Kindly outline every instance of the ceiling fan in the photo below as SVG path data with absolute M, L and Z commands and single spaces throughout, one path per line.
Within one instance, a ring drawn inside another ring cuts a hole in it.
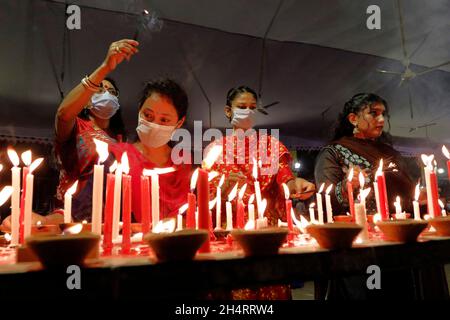
M 447 61 L 429 68 L 429 69 L 419 72 L 413 71 L 410 67 L 411 59 L 419 50 L 425 42 L 431 32 L 427 34 L 417 48 L 410 54 L 408 54 L 405 42 L 404 24 L 403 19 L 403 15 L 401 7 L 401 0 L 397 0 L 397 5 L 401 38 L 401 44 L 403 55 L 402 63 L 405 68 L 403 72 L 399 72 L 386 70 L 377 69 L 377 72 L 388 74 L 399 75 L 400 79 L 399 88 L 404 83 L 406 83 L 408 88 L 408 98 L 410 110 L 411 119 L 414 118 L 412 98 L 411 90 L 409 85 L 410 81 L 417 77 L 435 70 L 443 66 L 450 64 L 450 61 Z

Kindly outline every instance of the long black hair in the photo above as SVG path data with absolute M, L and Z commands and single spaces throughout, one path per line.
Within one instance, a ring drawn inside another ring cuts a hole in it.
M 343 137 L 349 137 L 353 136 L 354 125 L 350 123 L 347 116 L 351 113 L 357 114 L 367 107 L 371 107 L 373 104 L 380 103 L 385 106 L 385 116 L 387 120 L 389 128 L 390 130 L 389 115 L 389 110 L 387 102 L 384 99 L 377 95 L 372 93 L 358 93 L 345 103 L 343 110 L 339 115 L 335 127 L 333 142 Z M 381 135 L 377 140 L 381 142 L 392 144 L 390 133 L 382 131 L 384 132 Z
M 123 120 L 121 108 L 119 108 L 115 114 L 110 118 L 109 126 L 107 130 L 115 139 L 121 137 L 122 141 L 126 141 L 127 134 L 126 132 L 125 125 Z M 85 120 L 89 119 L 89 108 L 84 108 L 78 116 Z M 107 77 L 103 79 L 111 83 L 119 95 L 120 91 L 115 80 L 111 78 Z
M 230 107 L 231 109 L 233 100 L 239 95 L 243 93 L 250 93 L 255 99 L 257 102 L 258 98 L 256 92 L 251 88 L 247 86 L 241 85 L 241 86 L 233 88 L 230 89 L 227 94 L 226 99 L 226 105 Z M 231 121 L 231 117 L 227 120 Z

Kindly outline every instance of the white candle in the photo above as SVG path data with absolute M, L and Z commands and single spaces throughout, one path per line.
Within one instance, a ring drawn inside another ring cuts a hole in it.
M 30 172 L 27 176 L 26 181 L 27 186 L 26 188 L 24 214 L 24 239 L 31 235 L 32 212 L 33 198 L 33 190 L 34 176 L 31 172 L 31 169 Z
M 198 216 L 199 212 L 198 214 L 198 208 L 195 213 L 196 227 L 197 231 L 199 228 L 199 221 Z
M 329 223 L 333 222 L 333 212 L 331 202 L 331 197 L 329 194 L 333 186 L 333 184 L 332 184 L 327 188 L 325 197 L 326 203 L 327 218 L 327 222 Z
M 253 221 L 253 226 L 255 226 L 255 208 L 253 203 L 255 196 L 256 195 L 252 194 L 249 199 L 248 204 L 248 219 L 249 221 Z
M 20 202 L 20 194 L 21 190 L 20 179 L 21 169 L 15 166 L 11 168 L 12 174 L 12 182 L 13 192 L 11 198 L 11 209 L 12 213 L 11 220 L 11 245 L 18 245 L 19 241 L 19 232 Z
M 226 204 L 226 230 L 230 231 L 233 229 L 232 214 L 232 206 L 231 202 L 227 201 Z
M 419 202 L 414 200 L 413 202 L 414 214 L 414 219 L 417 220 L 421 220 L 420 213 L 420 211 Z
M 178 231 L 183 230 L 183 218 L 182 214 L 178 214 L 177 217 L 177 228 L 176 230 Z
M 267 217 L 262 217 L 264 218 L 258 218 L 256 222 L 256 229 L 260 229 L 267 228 L 268 226 L 268 222 Z
M 402 211 L 401 202 L 400 203 L 400 198 L 401 197 L 397 196 L 395 201 L 394 204 L 396 211 L 396 215 L 397 217 L 401 215 Z
M 323 190 L 325 184 L 323 183 L 320 188 L 317 194 L 316 195 L 316 201 L 318 210 L 318 214 L 319 224 L 323 224 L 324 222 L 324 215 L 323 208 L 322 197 L 321 193 Z
M 156 172 L 151 174 L 151 193 L 152 213 L 152 224 L 153 228 L 157 225 L 160 219 L 159 197 L 159 178 L 157 173 Z
M 119 234 L 120 224 L 121 202 L 122 177 L 122 166 L 119 162 L 115 171 L 114 192 L 113 216 L 112 235 L 112 237 L 113 241 L 117 241 Z
M 422 154 L 421 156 L 425 166 L 424 168 L 424 172 L 426 185 L 427 201 L 428 205 L 428 213 L 433 219 L 435 216 L 432 192 L 431 185 L 431 181 L 430 176 L 432 168 L 432 162 L 434 158 L 434 155 L 427 156 L 427 155 Z
M 101 235 L 102 212 L 103 202 L 103 183 L 104 165 L 95 165 L 94 168 L 93 192 L 92 201 L 92 233 L 96 234 Z
M 365 204 L 361 203 L 355 203 L 355 222 L 361 226 L 363 228 L 358 237 L 361 241 L 366 241 L 368 240 L 368 236 L 367 221 Z
M 315 203 L 312 203 L 309 207 L 310 223 L 314 223 L 316 222 L 315 219 L 315 213 L 314 211 Z
M 66 192 L 64 196 L 64 223 L 70 223 L 72 220 L 71 214 L 72 200 L 72 196 L 75 192 L 77 188 L 78 183 L 78 179 Z

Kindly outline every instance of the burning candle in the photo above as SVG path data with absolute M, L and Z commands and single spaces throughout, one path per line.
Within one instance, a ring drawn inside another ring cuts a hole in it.
M 268 222 L 267 217 L 264 217 L 264 213 L 266 209 L 267 205 L 267 200 L 265 199 L 264 198 L 261 202 L 261 210 L 258 210 L 258 218 L 256 222 L 256 228 L 259 229 L 267 228 L 268 226 Z
M 221 186 L 223 185 L 225 177 L 225 175 L 222 175 L 217 188 L 216 193 L 216 229 L 218 230 L 222 229 L 221 226 L 221 202 L 222 204 L 221 197 Z
M 419 201 L 418 203 L 420 192 L 420 187 L 418 182 L 415 188 L 415 200 L 413 201 L 414 215 L 414 219 L 417 220 L 421 220 L 420 214 L 420 210 Z
M 439 206 L 441 207 L 441 214 L 442 216 L 446 216 L 447 215 L 446 213 L 445 206 L 441 199 L 438 199 Z
M 422 154 L 421 157 L 423 162 L 425 166 L 424 169 L 425 177 L 427 192 L 427 198 L 428 212 L 432 218 L 436 217 L 440 215 L 438 202 L 439 196 L 437 190 L 437 178 L 433 168 L 433 164 L 434 155 L 429 156 Z
M 78 179 L 66 192 L 64 198 L 64 223 L 70 223 L 72 220 L 71 213 L 72 201 L 72 197 L 73 195 L 76 191 L 78 183 Z
M 258 167 L 256 159 L 253 158 L 253 172 L 252 172 L 254 179 L 254 187 L 256 199 L 256 203 L 258 212 L 258 216 L 260 215 L 261 207 L 262 196 L 261 195 L 260 185 L 258 179 Z
M 32 159 L 32 154 L 30 150 L 27 150 L 21 154 L 21 157 L 22 161 L 25 165 L 22 172 L 22 190 L 20 206 L 19 229 L 19 240 L 22 245 L 24 242 L 24 224 L 25 206 L 25 202 L 27 179 L 26 179 L 28 175 L 29 171 L 29 166 L 31 165 Z
M 352 166 L 349 173 L 349 174 L 347 178 L 347 184 L 346 182 L 347 188 L 348 202 L 349 204 L 350 212 L 354 221 L 355 218 L 354 199 L 353 191 L 353 187 L 352 182 L 354 174 L 354 170 Z
M 385 178 L 383 170 L 383 159 L 381 159 L 380 162 L 379 166 L 375 175 L 375 177 L 377 185 L 377 191 L 379 198 L 379 202 L 381 218 L 383 220 L 389 220 L 389 209 L 387 193 L 386 184 Z
M 322 197 L 321 192 L 322 194 L 325 184 L 326 183 L 322 183 L 322 184 L 319 189 L 319 190 L 316 194 L 316 199 L 318 210 L 318 214 L 319 224 L 323 224 L 324 222 L 324 215 L 323 208 Z
M 244 184 L 241 188 L 238 195 L 237 208 L 236 220 L 236 224 L 237 228 L 241 229 L 244 228 L 245 224 L 245 210 L 243 200 L 242 200 L 246 190 L 247 186 L 247 184 Z
M 255 210 L 253 202 L 254 202 L 255 194 L 252 194 L 249 199 L 248 204 L 248 219 L 249 221 L 253 221 L 253 226 L 255 226 Z
M 102 221 L 103 194 L 104 167 L 102 163 L 107 159 L 109 155 L 108 148 L 108 144 L 104 142 L 97 139 L 93 139 L 96 146 L 96 150 L 99 156 L 98 162 L 94 167 L 93 193 L 92 196 L 92 232 L 95 234 L 101 235 Z
M 197 192 L 199 225 L 199 229 L 210 230 L 211 227 L 210 224 L 211 219 L 209 209 L 209 186 L 208 171 L 219 157 L 222 155 L 223 149 L 222 145 L 214 145 L 208 152 L 203 161 L 203 168 L 198 170 Z M 210 252 L 210 242 L 209 236 L 200 249 L 200 252 Z
M 443 146 L 442 149 L 442 151 L 444 155 L 448 160 L 447 161 L 447 170 L 449 181 L 450 179 L 450 153 L 446 147 L 447 146 Z
M 293 231 L 293 222 L 291 214 L 292 205 L 292 201 L 289 199 L 290 195 L 290 192 L 288 187 L 284 182 L 282 185 L 284 193 L 285 199 L 285 208 L 287 223 L 289 232 L 292 233 Z
M 177 229 L 175 230 L 179 231 L 183 230 L 183 215 L 186 211 L 188 208 L 188 203 L 186 203 L 179 208 L 177 218 Z
M 193 230 L 196 226 L 196 219 L 195 215 L 196 209 L 196 197 L 194 193 L 195 188 L 197 183 L 198 175 L 198 169 L 196 169 L 193 173 L 191 178 L 190 185 L 190 191 L 187 196 L 188 206 L 186 224 L 187 228 L 193 228 Z
M 333 221 L 333 213 L 332 209 L 330 192 L 332 190 L 333 184 L 332 184 L 326 189 L 325 200 L 326 198 L 326 203 L 327 221 L 328 223 L 332 223 Z
M 122 230 L 122 250 L 127 253 L 130 248 L 131 244 L 131 198 L 132 192 L 131 181 L 131 177 L 129 174 L 129 163 L 126 151 L 121 156 L 121 162 L 123 171 L 122 180 L 122 223 L 123 221 Z
M 396 219 L 406 219 L 406 214 L 402 212 L 401 200 L 399 196 L 397 196 L 396 198 L 396 202 L 395 200 L 394 205 L 396 209 Z
M 302 233 L 305 233 L 306 231 L 306 227 L 310 224 L 301 214 L 300 216 L 300 220 L 296 218 L 295 213 L 294 215 L 294 211 L 291 207 L 291 215 L 296 226 Z
M 361 232 L 358 237 L 360 241 L 367 241 L 368 239 L 367 217 L 366 212 L 365 200 L 371 190 L 371 188 L 366 188 L 368 189 L 361 188 L 359 198 L 360 202 L 355 204 L 355 222 L 363 227 L 363 228 Z
M 20 215 L 20 197 L 21 187 L 20 178 L 21 168 L 19 167 L 20 161 L 18 156 L 16 152 L 12 149 L 8 148 L 7 152 L 9 158 L 13 165 L 11 169 L 12 175 L 12 184 L 13 192 L 11 198 L 11 212 L 12 210 L 11 219 L 11 245 L 19 245 L 19 237 Z
M 142 230 L 143 234 L 149 233 L 150 229 L 150 214 L 151 210 L 150 199 L 150 186 L 149 177 L 142 174 L 140 182 L 141 182 L 140 186 L 141 190 L 140 189 L 141 195 L 141 212 Z
M 310 223 L 314 223 L 316 222 L 315 217 L 314 206 L 315 208 L 315 203 L 311 203 L 309 207 Z
M 39 158 L 32 163 L 29 168 L 29 172 L 26 177 L 27 188 L 25 196 L 24 227 L 24 239 L 31 235 L 32 212 L 33 198 L 33 191 L 34 177 L 33 173 L 36 168 L 43 162 L 43 158 Z
M 232 202 L 236 196 L 237 192 L 238 184 L 237 182 L 230 192 L 228 196 L 228 200 L 226 203 L 226 219 L 226 230 L 232 231 L 231 230 L 233 229 L 232 208 Z
M 119 162 L 115 171 L 114 184 L 114 196 L 113 213 L 112 236 L 112 240 L 117 240 L 119 236 L 120 222 L 121 202 L 122 180 L 122 166 Z
M 114 194 L 115 176 L 114 172 L 117 168 L 118 164 L 116 160 L 109 168 L 109 172 L 107 176 L 106 195 L 105 213 L 104 222 L 104 237 L 103 244 L 105 248 L 112 248 L 112 236 L 113 216 L 114 198 Z

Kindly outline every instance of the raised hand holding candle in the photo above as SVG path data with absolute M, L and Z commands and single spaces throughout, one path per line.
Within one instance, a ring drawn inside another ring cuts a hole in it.
M 319 190 L 316 194 L 316 199 L 318 211 L 318 216 L 319 224 L 323 224 L 324 222 L 324 215 L 323 208 L 322 197 L 321 192 L 322 194 L 325 184 L 326 183 L 322 183 L 322 184 L 319 189 Z
M 194 191 L 196 187 L 198 176 L 198 169 L 196 169 L 193 173 L 191 178 L 190 185 L 190 192 L 189 192 L 187 197 L 188 205 L 189 206 L 187 211 L 186 226 L 188 228 L 192 228 L 192 229 L 196 228 L 196 219 L 195 215 L 196 209 L 196 197 L 194 193 Z
M 447 170 L 449 181 L 450 179 L 450 153 L 446 147 L 447 146 L 443 146 L 442 149 L 442 151 L 444 155 L 448 160 L 447 161 Z
M 98 162 L 94 167 L 93 191 L 92 198 L 92 233 L 96 234 L 101 235 L 102 231 L 102 219 L 103 197 L 103 189 L 104 171 L 104 167 L 102 163 L 107 159 L 109 155 L 108 148 L 108 144 L 105 142 L 97 139 L 93 139 L 96 146 L 96 150 L 99 156 Z
M 71 212 L 72 202 L 72 197 L 75 192 L 76 192 L 78 184 L 78 179 L 66 192 L 64 198 L 64 223 L 70 223 L 72 220 Z
M 230 231 L 233 230 L 233 222 L 232 205 L 231 201 L 232 202 L 236 196 L 237 192 L 238 184 L 237 182 L 230 192 L 228 196 L 228 200 L 226 203 L 226 230 Z
M 292 233 L 293 231 L 293 222 L 291 214 L 292 202 L 289 198 L 290 196 L 290 192 L 288 187 L 284 182 L 282 185 L 284 193 L 285 199 L 285 206 L 286 218 L 289 232 Z
M 311 203 L 309 207 L 310 222 L 311 224 L 316 222 L 314 209 L 315 205 L 315 203 Z
M 325 197 L 326 201 L 326 205 L 327 219 L 327 223 L 332 223 L 333 221 L 333 212 L 331 202 L 331 198 L 330 194 L 329 194 L 333 187 L 333 184 L 332 184 L 327 187 Z
M 32 214 L 33 196 L 33 191 L 34 177 L 33 173 L 36 168 L 43 162 L 43 158 L 39 158 L 32 163 L 29 168 L 29 172 L 26 178 L 27 187 L 25 197 L 25 201 L 24 224 L 24 239 L 31 235 Z
M 122 219 L 123 223 L 122 230 L 122 252 L 127 253 L 131 246 L 131 198 L 132 192 L 131 181 L 131 177 L 129 174 L 129 163 L 126 151 L 121 156 L 121 162 L 123 171 L 122 180 Z
M 20 178 L 21 168 L 17 166 L 19 166 L 20 160 L 16 152 L 12 149 L 8 148 L 7 152 L 9 158 L 13 165 L 11 169 L 12 175 L 12 184 L 13 192 L 11 198 L 11 245 L 18 245 L 19 243 L 20 214 L 20 197 L 21 187 Z
M 414 217 L 415 220 L 421 220 L 420 212 L 420 208 L 418 200 L 419 200 L 420 190 L 420 185 L 418 182 L 415 188 L 415 200 L 413 201 Z
M 350 211 L 350 212 L 354 221 L 355 218 L 354 199 L 352 180 L 353 180 L 354 172 L 354 170 L 352 166 L 349 173 L 349 174 L 347 178 L 347 184 L 346 182 L 347 190 L 347 194 Z
M 236 220 L 236 224 L 237 228 L 242 229 L 245 227 L 245 210 L 243 200 L 242 200 L 244 196 L 247 186 L 247 184 L 244 184 L 241 188 L 238 195 L 237 208 Z
M 113 216 L 114 198 L 114 194 L 115 176 L 114 172 L 117 168 L 118 164 L 116 160 L 109 168 L 109 172 L 107 176 L 106 195 L 105 213 L 104 222 L 104 233 L 103 246 L 106 248 L 112 248 L 112 236 Z
M 222 229 L 221 226 L 221 207 L 222 203 L 221 198 L 221 188 L 224 182 L 225 176 L 223 173 L 219 182 L 216 192 L 216 225 L 215 229 L 218 230 Z
M 387 193 L 385 177 L 383 171 L 383 159 L 381 159 L 380 162 L 379 166 L 375 175 L 375 177 L 377 185 L 377 191 L 379 198 L 379 202 L 381 219 L 384 221 L 385 220 L 389 220 L 389 209 Z

